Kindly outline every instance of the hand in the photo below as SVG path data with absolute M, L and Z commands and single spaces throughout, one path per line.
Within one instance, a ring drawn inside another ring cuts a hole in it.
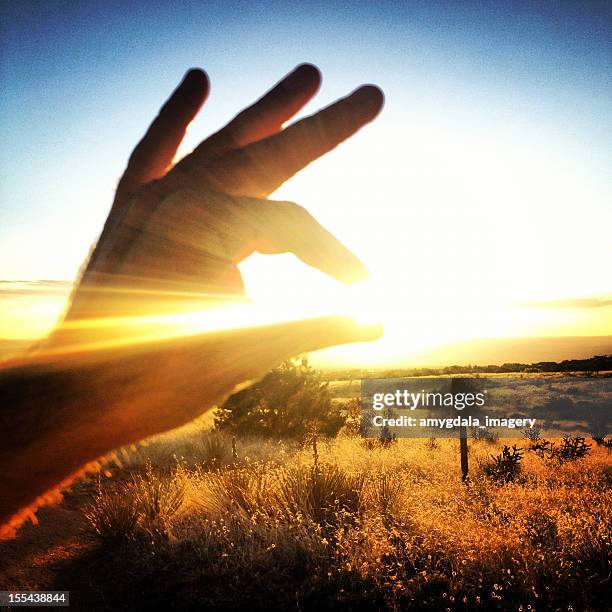
M 310 162 L 330 150 L 379 114 L 383 100 L 380 90 L 368 85 L 315 115 L 280 129 L 314 94 L 320 85 L 320 74 L 314 66 L 301 65 L 257 102 L 168 170 L 187 127 L 208 95 L 207 75 L 198 70 L 189 71 L 135 150 L 120 182 L 112 210 L 75 295 L 67 320 L 133 315 L 160 314 L 192 309 L 198 299 L 200 309 L 220 300 L 245 295 L 237 264 L 254 251 L 269 253 L 291 252 L 305 262 L 343 281 L 359 280 L 368 274 L 361 262 L 302 208 L 290 202 L 276 202 L 264 198 Z M 81 336 L 86 335 L 86 325 L 79 325 Z
M 134 336 L 139 321 L 150 315 L 153 320 L 246 297 L 237 264 L 254 251 L 269 253 L 288 252 L 342 281 L 358 280 L 367 273 L 358 259 L 296 203 L 268 201 L 265 197 L 314 159 L 335 147 L 378 114 L 384 102 L 381 91 L 368 85 L 312 116 L 280 129 L 316 92 L 321 78 L 316 68 L 304 64 L 173 167 L 169 168 L 187 127 L 208 95 L 208 81 L 203 71 L 191 70 L 163 108 L 132 155 L 102 233 L 77 286 L 65 319 L 38 353 L 8 365 L 0 371 L 0 428 L 11 432 L 0 449 L 0 488 L 7 493 L 0 501 L 0 536 L 12 533 L 30 508 L 40 505 L 60 482 L 67 483 L 84 465 L 118 447 L 184 424 L 223 399 L 240 383 L 257 377 L 291 355 L 341 343 L 374 339 L 381 333 L 377 326 L 363 327 L 344 317 L 330 317 L 177 337 Z
M 152 317 L 176 345 L 178 339 L 167 333 L 166 316 L 222 305 L 246 298 L 237 264 L 253 252 L 275 253 L 292 252 L 303 261 L 346 283 L 366 277 L 367 271 L 361 262 L 306 211 L 295 203 L 269 200 L 265 197 L 314 159 L 335 147 L 378 114 L 384 99 L 377 87 L 366 86 L 314 115 L 280 129 L 315 93 L 321 81 L 317 68 L 302 64 L 269 92 L 171 168 L 172 160 L 187 128 L 208 95 L 208 79 L 201 70 L 190 70 L 134 151 L 118 187 L 110 215 L 76 291 L 66 319 L 53 336 L 51 346 L 58 350 L 102 347 L 109 348 L 116 341 L 128 350 L 157 334 L 157 326 L 149 324 Z M 166 379 L 165 394 L 172 392 L 173 402 L 185 405 L 184 388 L 213 376 L 218 399 L 232 391 L 235 385 L 260 375 L 289 356 L 339 343 L 372 339 L 381 333 L 378 328 L 360 326 L 343 317 L 328 317 L 194 337 L 191 345 L 198 363 L 205 363 L 208 355 L 215 367 L 204 375 L 193 371 L 191 355 L 179 369 L 173 367 L 174 379 L 155 373 L 155 380 Z M 170 419 L 175 426 L 199 414 L 207 406 L 200 402 L 180 418 L 181 411 L 175 408 Z M 139 376 L 148 381 L 158 369 L 144 360 Z M 144 406 L 146 423 L 161 432 L 151 406 Z M 135 436 L 144 434 L 143 423 L 135 423 Z M 227 357 L 228 365 L 222 370 L 218 364 Z M 230 364 L 242 364 L 237 373 Z M 277 343 L 282 329 L 283 343 Z

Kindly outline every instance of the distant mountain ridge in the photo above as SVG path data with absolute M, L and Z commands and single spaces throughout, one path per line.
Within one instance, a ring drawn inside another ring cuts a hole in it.
M 586 359 L 595 355 L 603 355 L 612 354 L 612 335 L 603 336 L 577 336 L 496 338 L 480 339 L 453 342 L 428 351 L 414 360 L 414 366 L 442 367 L 452 364 L 464 365 L 473 364 L 485 365 L 490 364 L 515 363 L 529 364 L 537 362 L 552 361 L 556 362 L 572 359 Z
M 566 360 L 559 362 L 541 362 L 528 364 L 516 363 L 506 363 L 499 365 L 453 365 L 440 368 L 383 368 L 376 370 L 372 370 L 355 368 L 342 370 L 329 370 L 325 372 L 325 378 L 331 380 L 353 380 L 359 378 L 371 377 L 375 375 L 384 378 L 396 378 L 420 376 L 444 376 L 460 374 L 477 374 L 486 373 L 491 374 L 514 373 L 549 373 L 582 372 L 588 375 L 598 374 L 603 372 L 612 373 L 612 354 L 591 357 L 587 359 L 580 359 Z

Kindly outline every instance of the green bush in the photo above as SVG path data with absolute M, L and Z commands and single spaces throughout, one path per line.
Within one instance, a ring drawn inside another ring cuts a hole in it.
M 224 430 L 237 435 L 260 435 L 277 438 L 301 438 L 314 429 L 325 436 L 335 436 L 346 421 L 341 404 L 332 401 L 332 396 L 327 382 L 323 381 L 319 373 L 310 366 L 306 357 L 299 360 L 289 360 L 270 372 L 259 382 L 231 396 L 217 412 L 215 418 L 215 429 Z

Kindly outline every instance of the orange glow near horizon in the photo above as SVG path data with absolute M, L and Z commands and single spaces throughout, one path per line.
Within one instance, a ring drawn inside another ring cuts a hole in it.
M 292 255 L 253 256 L 240 265 L 248 293 L 255 305 L 248 314 L 200 312 L 198 305 L 179 325 L 193 333 L 206 329 L 340 314 L 366 321 L 380 321 L 385 327 L 384 337 L 376 342 L 328 349 L 314 357 L 327 365 L 361 364 L 384 365 L 447 358 L 442 348 L 453 342 L 492 338 L 612 336 L 612 295 L 608 277 L 600 271 L 610 249 L 606 240 L 606 194 L 566 165 L 566 160 L 549 157 L 533 143 L 518 143 L 507 137 L 502 147 L 493 136 L 453 131 L 449 126 L 436 126 L 434 118 L 420 126 L 405 118 L 398 124 L 410 130 L 411 149 L 403 146 L 409 135 L 369 128 L 292 179 L 271 197 L 299 202 L 362 259 L 371 272 L 369 281 L 346 287 L 297 261 Z M 0 296 L 0 339 L 19 340 L 40 338 L 50 331 L 63 311 L 71 288 L 70 283 L 48 289 L 41 280 L 41 288 L 5 287 Z M 583 216 L 576 203 L 587 199 L 601 214 L 597 222 Z M 445 181 L 437 180 L 437 168 L 445 168 Z M 547 253 L 551 265 L 539 263 Z M 362 177 L 355 174 L 355 168 L 366 169 Z M 470 359 L 480 360 L 477 350 Z
M 592 309 L 576 308 L 542 308 L 526 305 L 464 300 L 449 305 L 432 299 L 409 300 L 397 286 L 385 285 L 375 278 L 354 285 L 342 286 L 313 269 L 307 269 L 291 256 L 265 257 L 256 255 L 241 266 L 249 294 L 254 299 L 252 304 L 201 310 L 197 298 L 187 310 L 183 302 L 182 312 L 174 314 L 118 317 L 74 322 L 67 325 L 68 330 L 82 330 L 86 333 L 107 328 L 114 336 L 110 342 L 96 341 L 75 346 L 71 350 L 108 348 L 217 331 L 242 328 L 335 314 L 348 316 L 361 323 L 383 323 L 385 330 L 383 338 L 375 342 L 341 346 L 323 351 L 314 356 L 314 362 L 326 366 L 362 365 L 389 366 L 400 363 L 431 362 L 442 358 L 442 349 L 453 342 L 487 338 L 539 336 L 596 336 L 609 334 L 610 306 Z M 57 290 L 51 297 L 43 291 L 30 296 L 26 293 L 3 304 L 1 337 L 10 340 L 35 340 L 45 336 L 52 328 L 64 309 L 70 291 L 68 283 L 62 292 Z M 287 289 L 279 295 L 279 285 Z M 115 330 L 122 330 L 119 337 Z

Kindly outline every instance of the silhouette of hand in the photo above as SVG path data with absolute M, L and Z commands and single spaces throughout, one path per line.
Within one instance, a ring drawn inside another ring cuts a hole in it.
M 260 99 L 171 168 L 172 161 L 186 129 L 208 94 L 208 79 L 201 70 L 189 71 L 133 152 L 118 188 L 108 220 L 77 288 L 67 316 L 51 338 L 50 347 L 92 354 L 78 357 L 103 364 L 129 357 L 132 379 L 141 381 L 130 396 L 130 422 L 136 425 L 128 442 L 185 422 L 233 390 L 236 385 L 261 375 L 287 357 L 336 344 L 373 339 L 381 334 L 378 326 L 360 326 L 349 318 L 335 316 L 182 337 L 169 337 L 151 344 L 138 336 L 139 322 L 148 316 L 164 324 L 164 316 L 196 311 L 245 299 L 244 288 L 237 264 L 253 252 L 273 253 L 292 252 L 301 260 L 346 283 L 366 277 L 367 271 L 358 259 L 304 209 L 294 203 L 269 200 L 265 197 L 314 159 L 332 149 L 376 116 L 384 103 L 381 91 L 372 85 L 362 87 L 318 113 L 282 129 L 283 124 L 305 105 L 320 86 L 320 74 L 314 66 L 302 64 Z M 143 383 L 147 389 L 158 386 L 160 395 L 169 396 L 186 410 L 153 409 L 150 393 L 142 393 Z M 114 373 L 112 369 L 99 378 L 111 389 Z M 123 350 L 106 354 L 99 351 L 120 344 Z M 145 324 L 145 336 L 156 328 Z M 142 414 L 136 415 L 136 406 L 142 406 Z
M 208 95 L 208 79 L 202 71 L 192 69 L 174 92 L 132 154 L 104 228 L 73 295 L 66 317 L 39 351 L 11 363 L 0 372 L 0 394 L 5 400 L 0 413 L 0 426 L 10 432 L 0 449 L 0 483 L 7 494 L 0 499 L 0 537 L 12 534 L 31 509 L 47 501 L 58 483 L 67 484 L 85 465 L 116 448 L 181 425 L 225 398 L 239 384 L 258 377 L 283 360 L 299 353 L 341 343 L 373 339 L 381 333 L 377 326 L 364 327 L 342 317 L 329 317 L 194 334 L 151 337 L 134 335 L 140 319 L 165 320 L 167 315 L 204 309 L 231 300 L 245 300 L 244 289 L 237 264 L 254 251 L 269 253 L 291 252 L 307 263 L 344 282 L 361 278 L 367 273 L 358 259 L 296 203 L 271 201 L 265 197 L 310 162 L 336 146 L 377 115 L 384 101 L 379 89 L 367 85 L 315 115 L 281 128 L 315 93 L 321 78 L 315 67 L 303 64 L 264 96 L 174 166 L 170 166 L 187 127 Z
M 291 252 L 305 262 L 344 282 L 362 279 L 368 274 L 359 260 L 297 204 L 264 199 L 275 189 L 313 160 L 335 147 L 379 113 L 383 100 L 381 91 L 373 86 L 365 86 L 313 116 L 297 122 L 285 129 L 280 129 L 315 93 L 321 81 L 317 68 L 302 64 L 256 103 L 239 114 L 227 126 L 201 143 L 193 152 L 169 169 L 187 127 L 208 95 L 208 80 L 201 70 L 191 70 L 163 108 L 132 155 L 118 187 L 112 210 L 75 296 L 67 319 L 152 314 L 193 308 L 195 296 L 203 306 L 245 294 L 237 264 L 253 252 L 274 253 Z M 136 289 L 146 292 L 146 297 L 138 296 Z M 181 305 L 180 295 L 190 296 Z

